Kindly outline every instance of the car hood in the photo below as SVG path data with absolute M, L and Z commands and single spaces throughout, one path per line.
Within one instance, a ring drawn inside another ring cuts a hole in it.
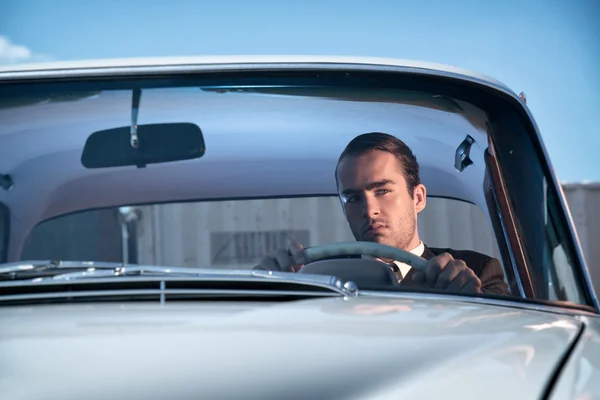
M 553 374 L 582 328 L 580 320 L 547 312 L 448 300 L 359 298 L 350 299 L 334 298 L 279 303 L 218 302 L 176 303 L 157 305 L 137 303 L 7 307 L 0 309 L 0 358 L 3 366 L 0 378 L 0 398 L 37 399 L 142 399 L 240 398 L 273 399 L 342 398 L 346 399 L 439 398 L 458 394 L 462 399 L 519 398 L 541 398 Z

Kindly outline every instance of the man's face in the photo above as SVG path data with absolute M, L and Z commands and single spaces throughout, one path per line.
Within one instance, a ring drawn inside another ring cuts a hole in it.
M 343 158 L 338 167 L 338 190 L 345 214 L 352 232 L 357 241 L 368 241 L 389 245 L 409 251 L 419 244 L 417 229 L 417 214 L 425 208 L 426 200 L 425 186 L 421 185 L 416 186 L 413 196 L 408 192 L 406 180 L 400 162 L 393 154 L 378 150 L 374 150 L 358 156 L 348 156 Z

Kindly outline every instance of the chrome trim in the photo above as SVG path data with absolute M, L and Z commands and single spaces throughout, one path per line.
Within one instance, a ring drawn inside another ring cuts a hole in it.
M 350 281 L 349 281 L 344 284 L 344 289 L 349 293 L 353 295 L 357 294 L 358 292 L 358 287 L 354 282 Z
M 121 282 L 125 283 L 140 282 L 154 282 L 158 283 L 163 282 L 209 282 L 213 281 L 218 282 L 258 282 L 262 281 L 261 277 L 255 277 L 247 275 L 205 275 L 207 276 L 193 275 L 188 276 L 182 275 L 159 275 L 139 276 L 135 275 L 131 276 L 110 276 L 88 277 L 71 280 L 55 280 L 51 277 L 20 280 L 0 281 L 0 290 L 5 287 L 22 287 L 31 286 L 35 287 L 71 284 L 71 285 L 97 283 L 116 283 Z M 303 277 L 310 277 L 310 279 L 297 279 L 285 276 L 276 277 L 274 275 L 270 278 L 275 278 L 277 282 L 313 285 L 327 289 L 332 288 L 339 289 L 341 284 L 334 284 L 340 280 L 334 277 L 323 275 L 302 274 Z M 297 275 L 294 273 L 279 273 L 282 274 Z
M 110 296 L 131 296 L 158 295 L 161 306 L 165 304 L 165 296 L 172 295 L 224 295 L 270 296 L 268 297 L 290 296 L 333 297 L 338 296 L 334 293 L 306 291 L 266 290 L 248 290 L 204 289 L 141 289 L 139 290 L 97 290 L 73 292 L 67 291 L 59 292 L 6 295 L 0 295 L 0 303 L 9 301 L 28 300 L 56 299 L 65 298 L 101 297 Z
M 452 78 L 477 84 L 500 91 L 522 104 L 517 95 L 500 82 L 480 76 L 471 75 L 469 71 L 447 70 L 436 69 L 426 64 L 409 66 L 405 65 L 379 64 L 353 61 L 347 62 L 282 62 L 250 62 L 178 65 L 139 66 L 121 67 L 85 67 L 60 70 L 43 70 L 8 72 L 0 72 L 0 83 L 9 82 L 49 80 L 58 79 L 73 79 L 107 77 L 127 77 L 145 75 L 151 75 L 155 76 L 181 74 L 202 73 L 210 74 L 228 72 L 234 72 L 287 71 L 326 71 L 369 72 L 391 72 Z
M 160 301 L 161 305 L 164 305 L 165 303 L 165 298 L 166 284 L 164 280 L 161 280 L 160 283 Z
M 308 55 L 270 56 L 235 56 L 154 57 L 146 58 L 64 61 L 34 64 L 20 64 L 0 67 L 0 81 L 7 79 L 24 79 L 63 78 L 93 76 L 107 76 L 155 73 L 166 74 L 179 73 L 235 71 L 243 71 L 269 69 L 341 69 L 351 67 L 363 70 L 375 70 L 375 68 L 387 68 L 417 71 L 430 71 L 437 75 L 449 74 L 490 84 L 509 90 L 507 86 L 494 78 L 465 69 L 443 64 L 405 59 L 373 57 L 325 56 Z
M 66 272 L 46 277 L 0 281 L 0 290 L 5 287 L 19 287 L 70 284 L 135 282 L 167 282 L 171 281 L 226 282 L 230 281 L 241 282 L 273 281 L 317 287 L 335 292 L 340 295 L 345 296 L 355 297 L 359 292 L 348 290 L 345 285 L 349 282 L 343 282 L 335 276 L 256 270 L 240 270 L 206 269 L 183 267 L 173 267 L 138 265 L 127 265 L 124 269 L 121 263 L 65 262 L 59 263 L 45 262 L 39 262 L 36 268 L 60 270 L 64 268 Z M 28 270 L 35 270 L 35 263 L 12 263 L 11 265 L 0 268 L 0 274 Z M 68 272 L 69 269 L 87 268 L 87 270 Z

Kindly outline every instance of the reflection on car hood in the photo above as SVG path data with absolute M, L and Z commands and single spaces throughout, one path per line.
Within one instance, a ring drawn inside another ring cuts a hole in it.
M 285 303 L 212 302 L 152 304 L 133 303 L 0 308 L 0 358 L 4 367 L 0 375 L 0 398 L 112 399 L 131 398 L 158 399 L 218 398 L 222 399 L 403 398 L 443 398 L 460 394 L 460 399 L 521 398 L 539 398 L 544 392 L 554 370 L 582 327 L 577 319 L 543 312 L 453 301 L 362 298 L 329 298 Z

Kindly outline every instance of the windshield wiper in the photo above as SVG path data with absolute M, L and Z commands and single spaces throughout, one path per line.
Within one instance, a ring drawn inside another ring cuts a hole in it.
M 0 281 L 11 280 L 39 279 L 70 280 L 68 279 L 120 276 L 158 275 L 185 276 L 206 275 L 208 270 L 210 274 L 214 274 L 215 270 L 192 268 L 190 267 L 173 267 L 115 263 L 109 262 L 75 261 L 46 261 L 28 261 L 0 265 Z M 240 271 L 230 270 L 216 270 L 218 275 L 229 274 L 239 275 Z
M 52 277 L 63 273 L 79 271 L 112 270 L 123 264 L 111 263 L 76 261 L 77 262 L 69 261 L 37 260 L 35 261 L 25 261 L 3 264 L 0 267 L 0 281 L 31 279 L 37 278 Z

